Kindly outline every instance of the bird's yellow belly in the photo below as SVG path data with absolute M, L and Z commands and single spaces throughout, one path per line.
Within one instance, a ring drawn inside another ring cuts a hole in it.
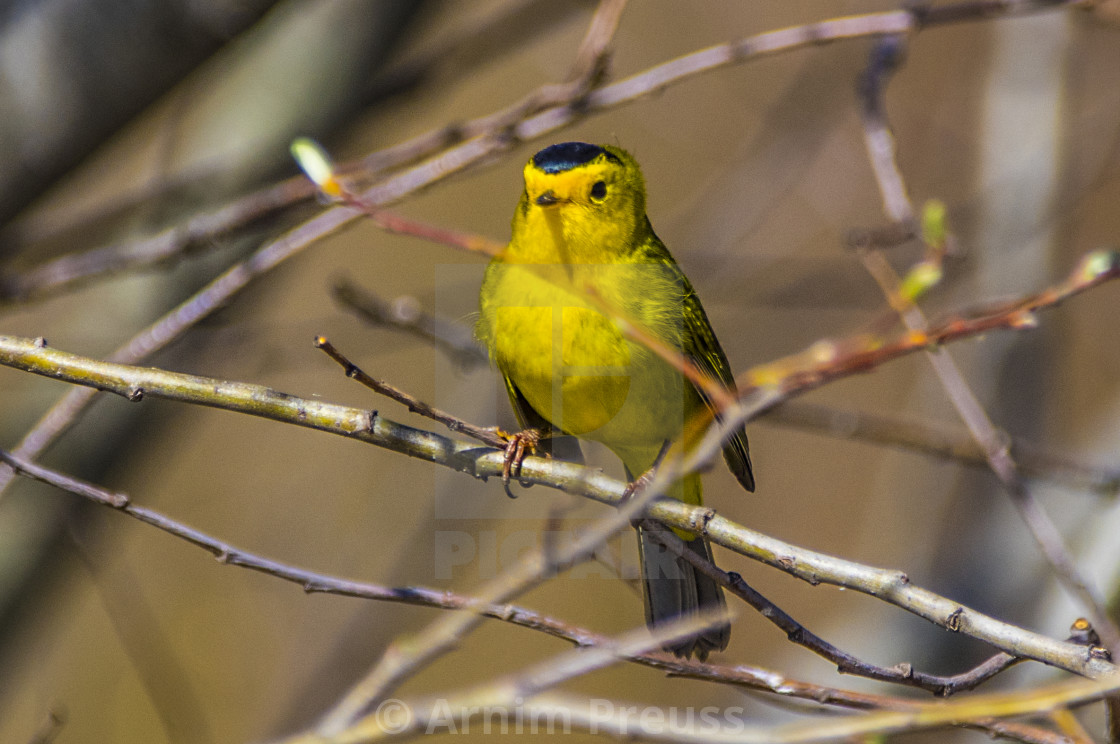
M 501 301 L 483 309 L 483 322 L 489 325 L 487 333 L 492 354 L 499 367 L 512 379 L 531 406 L 555 426 L 568 433 L 602 442 L 615 451 L 636 474 L 652 464 L 664 442 L 678 437 L 684 423 L 686 397 L 681 376 L 646 349 L 625 339 L 613 322 L 579 296 L 567 292 L 524 269 L 514 269 L 496 278 L 495 297 L 516 298 L 516 304 Z

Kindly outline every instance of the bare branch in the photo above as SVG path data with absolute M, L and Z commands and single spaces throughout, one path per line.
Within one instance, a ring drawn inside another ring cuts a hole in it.
M 498 120 L 486 121 L 475 138 L 447 150 L 444 154 L 392 177 L 357 195 L 364 205 L 382 205 L 460 171 L 518 141 L 540 136 L 567 124 L 586 113 L 636 99 L 702 72 L 765 55 L 845 38 L 907 32 L 914 27 L 914 18 L 907 10 L 836 19 L 757 35 L 678 58 L 614 85 L 593 90 L 579 106 L 561 105 L 514 124 Z M 269 270 L 312 243 L 351 222 L 360 212 L 348 207 L 333 207 L 263 247 L 245 261 L 237 264 L 120 348 L 109 358 L 124 363 L 136 363 L 180 336 L 196 322 L 227 302 L 255 277 Z M 57 403 L 20 442 L 15 452 L 34 459 L 71 425 L 92 399 L 89 392 L 73 391 Z M 980 19 L 1003 13 L 1026 12 L 1039 9 L 1040 3 L 1020 2 L 989 3 L 972 2 L 960 13 Z M 223 230 L 236 228 L 238 221 L 227 214 L 217 221 Z M 0 497 L 5 491 L 13 474 L 0 468 Z M 447 136 L 438 138 L 438 147 L 429 143 L 434 150 L 447 145 Z M 258 216 L 260 211 L 232 208 Z M 506 116 L 521 110 L 514 106 Z M 933 18 L 927 25 L 941 21 Z
M 642 628 L 593 648 L 573 650 L 532 666 L 520 673 L 477 685 L 469 689 L 419 701 L 409 705 L 411 725 L 391 733 L 398 735 L 425 733 L 426 725 L 441 710 L 470 710 L 513 709 L 520 706 L 524 700 L 531 698 L 568 680 L 614 664 L 663 644 L 701 631 L 706 627 L 724 620 L 722 613 L 709 613 L 674 620 L 650 630 Z M 324 734 L 328 740 L 349 741 L 364 741 L 377 738 L 385 732 L 385 718 L 380 708 L 338 732 Z M 317 736 L 295 736 L 287 744 L 319 740 L 321 733 Z
M 766 412 L 763 419 L 766 423 L 803 429 L 825 435 L 896 447 L 985 469 L 989 466 L 984 452 L 966 430 L 944 427 L 896 416 L 888 416 L 854 409 L 840 408 L 804 401 L 788 401 Z M 399 330 L 431 343 L 465 368 L 488 365 L 489 361 L 486 351 L 474 338 L 468 325 L 427 312 L 413 297 L 401 297 L 390 302 L 348 280 L 339 279 L 333 287 L 334 297 L 344 306 L 372 325 Z M 1026 441 L 1012 438 L 1010 446 L 1024 474 L 1030 477 L 1063 483 L 1104 496 L 1115 496 L 1120 489 L 1120 468 L 1096 467 L 1069 457 L 1053 453 Z
M 475 593 L 485 603 L 501 601 L 538 585 L 558 569 L 568 567 L 588 558 L 609 538 L 630 526 L 669 486 L 698 464 L 686 458 L 670 458 L 663 462 L 651 479 L 632 492 L 625 488 L 617 510 L 583 530 L 565 546 L 543 546 L 535 549 Z M 453 647 L 481 622 L 481 617 L 472 611 L 444 615 L 412 638 L 394 643 L 376 666 L 345 695 L 324 718 L 317 728 L 319 735 L 336 736 L 349 726 L 373 704 L 381 700 L 419 670 Z
M 191 297 L 135 336 L 109 356 L 110 360 L 124 364 L 136 363 L 175 340 L 196 323 L 226 303 L 254 279 L 267 272 L 309 245 L 339 229 L 361 213 L 348 207 L 334 207 L 263 246 L 246 259 L 232 266 Z M 92 389 L 73 389 L 61 398 L 23 438 L 13 452 L 33 460 L 67 430 L 91 402 L 96 391 Z M 0 502 L 13 476 L 11 469 L 0 467 Z
M 1000 480 L 1055 574 L 1064 586 L 1085 605 L 1107 646 L 1115 654 L 1120 654 L 1120 628 L 1107 612 L 1103 599 L 1081 574 L 1060 533 L 1020 474 L 1007 446 L 1007 437 L 998 431 L 947 350 L 930 348 L 927 355 L 942 385 L 965 425 L 983 451 L 991 469 Z M 867 68 L 861 80 L 862 107 L 865 143 L 883 202 L 884 212 L 893 220 L 904 225 L 914 222 L 914 210 L 906 191 L 905 182 L 897 166 L 894 142 L 883 105 L 882 93 L 889 78 L 901 63 L 902 38 L 895 36 L 882 38 L 874 48 Z M 868 271 L 880 286 L 888 301 L 911 331 L 923 334 L 929 325 L 922 311 L 899 291 L 900 281 L 890 264 L 879 251 L 861 247 L 857 252 Z M 1027 323 L 1034 322 L 1027 310 L 1021 318 Z
M 1033 715 L 1039 712 L 1093 702 L 1120 689 L 1120 676 L 1105 680 L 1072 680 L 1015 694 L 977 695 L 951 702 L 917 703 L 911 709 L 870 712 L 860 716 L 837 716 L 790 724 L 767 726 L 743 721 L 743 708 L 711 709 L 706 724 L 675 721 L 665 709 L 600 699 L 594 700 L 562 692 L 545 693 L 516 706 L 517 721 L 540 723 L 541 733 L 566 733 L 577 730 L 629 740 L 735 744 L 805 744 L 816 742 L 867 739 L 901 732 L 926 731 L 958 726 L 977 727 L 999 736 L 1036 744 L 1070 744 L 1069 737 L 1032 726 L 994 719 Z M 324 744 L 341 741 L 354 743 L 415 736 L 417 732 L 447 733 L 452 724 L 457 732 L 470 731 L 467 722 L 485 717 L 489 711 L 483 706 L 457 705 L 463 700 L 445 701 L 437 706 L 425 700 L 414 708 L 406 701 L 394 700 L 402 709 L 403 721 L 387 717 L 358 736 L 343 738 L 309 735 L 290 740 L 288 744 Z M 644 716 L 634 715 L 637 710 L 649 712 Z M 528 724 L 516 733 L 527 733 Z
M 344 369 L 347 377 L 356 380 L 366 387 L 403 405 L 410 411 L 445 425 L 451 431 L 465 434 L 483 443 L 496 448 L 504 448 L 507 443 L 506 439 L 498 434 L 494 427 L 480 427 L 427 404 L 414 396 L 384 381 L 372 378 L 335 348 L 324 336 L 318 336 L 315 341 L 315 346 L 323 351 Z
M 783 610 L 745 582 L 739 574 L 725 571 L 692 551 L 685 549 L 680 540 L 670 531 L 647 519 L 643 523 L 643 528 L 676 555 L 686 560 L 705 574 L 717 581 L 783 631 L 789 640 L 836 664 L 838 672 L 917 687 L 944 697 L 974 688 L 1023 659 L 1004 653 L 997 654 L 974 668 L 960 674 L 949 676 L 932 675 L 914 669 L 910 664 L 902 663 L 889 668 L 881 667 L 862 660 L 840 649 L 811 632 Z
M 246 228 L 314 196 L 316 188 L 301 177 L 293 177 L 240 198 L 212 212 L 199 213 L 178 224 L 151 236 L 64 255 L 23 272 L 0 275 L 0 304 L 21 304 L 75 289 L 91 282 L 125 272 L 157 267 L 196 251 L 206 250 L 220 244 L 221 239 L 235 232 Z
M 338 280 L 333 287 L 333 296 L 341 304 L 372 325 L 391 327 L 414 335 L 432 344 L 449 355 L 458 363 L 467 368 L 489 365 L 489 358 L 484 348 L 478 343 L 467 325 L 436 316 L 424 310 L 414 298 L 402 297 L 389 302 L 348 280 Z

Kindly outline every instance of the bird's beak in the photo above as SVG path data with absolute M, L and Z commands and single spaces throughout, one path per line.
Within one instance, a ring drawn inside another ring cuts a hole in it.
M 552 190 L 549 190 L 538 196 L 534 201 L 537 205 L 546 207 L 554 205 L 562 201 L 560 197 Z

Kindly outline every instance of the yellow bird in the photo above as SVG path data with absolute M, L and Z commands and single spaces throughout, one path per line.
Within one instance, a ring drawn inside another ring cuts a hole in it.
M 524 168 L 525 188 L 512 221 L 512 238 L 506 250 L 489 264 L 480 293 L 480 315 L 477 332 L 503 376 L 521 427 L 541 431 L 545 444 L 552 435 L 566 434 L 603 443 L 621 458 L 631 481 L 653 467 L 669 443 L 680 438 L 688 421 L 711 406 L 704 392 L 646 347 L 626 338 L 601 308 L 608 308 L 682 354 L 703 373 L 733 390 L 734 383 L 729 364 L 692 286 L 646 217 L 644 180 L 635 158 L 621 148 L 571 142 L 546 147 L 531 158 Z M 638 528 L 647 624 L 653 625 L 665 620 L 726 606 L 721 587 Z M 727 648 L 730 628 L 725 624 L 665 648 L 680 656 L 706 659 L 711 650 Z M 725 459 L 744 489 L 755 490 L 745 430 L 740 428 L 724 447 Z M 692 473 L 668 495 L 691 504 L 701 504 L 701 477 Z M 712 551 L 706 539 L 678 531 L 688 548 L 711 561 Z

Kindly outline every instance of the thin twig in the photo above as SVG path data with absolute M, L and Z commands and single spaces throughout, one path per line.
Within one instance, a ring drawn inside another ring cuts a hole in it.
M 489 357 L 484 348 L 477 342 L 468 326 L 432 314 L 423 309 L 414 298 L 405 297 L 389 302 L 348 280 L 339 279 L 332 288 L 333 297 L 341 304 L 372 325 L 388 327 L 418 336 L 449 355 L 453 360 L 466 369 L 489 365 Z
M 601 701 L 561 692 L 546 693 L 517 707 L 517 714 L 522 721 L 559 722 L 556 731 L 580 730 L 627 740 L 686 742 L 690 744 L 806 744 L 817 742 L 875 740 L 894 733 L 907 733 L 963 726 L 982 728 L 994 734 L 1033 744 L 1072 744 L 1066 735 L 999 719 L 1036 715 L 1041 711 L 1087 704 L 1120 690 L 1120 675 L 1106 680 L 1071 680 L 1032 690 L 970 696 L 951 701 L 920 703 L 908 710 L 871 712 L 858 716 L 836 716 L 810 721 L 766 726 L 742 720 L 742 708 L 713 712 L 715 719 L 703 730 L 685 725 L 673 725 L 667 711 L 622 701 L 601 707 Z M 437 716 L 419 721 L 422 729 L 443 733 L 451 723 L 464 730 L 463 724 L 487 715 L 485 710 L 462 708 L 453 710 L 440 709 Z M 393 734 L 387 731 L 362 741 L 389 739 Z M 644 721 L 634 714 L 635 710 L 650 710 Z M 307 743 L 325 744 L 325 740 L 308 738 Z M 991 721 L 991 726 L 976 725 Z
M 112 353 L 107 359 L 124 364 L 135 364 L 177 339 L 197 322 L 224 305 L 254 279 L 272 269 L 304 248 L 341 228 L 361 213 L 349 207 L 333 207 L 263 246 L 246 259 L 232 266 L 196 293 L 142 331 Z M 75 388 L 62 397 L 23 437 L 13 452 L 30 459 L 36 458 L 76 421 L 94 397 L 96 390 Z M 0 466 L 0 503 L 13 475 L 12 470 Z
M 478 600 L 461 598 L 446 593 L 412 587 L 391 589 L 326 577 L 259 558 L 216 540 L 147 509 L 133 505 L 125 495 L 105 491 L 94 486 L 62 476 L 36 465 L 15 459 L 0 451 L 0 458 L 33 476 L 103 504 L 120 510 L 207 549 L 226 563 L 263 571 L 300 584 L 308 591 L 325 591 L 329 589 L 338 593 L 433 606 L 461 608 L 472 607 L 490 616 L 539 629 L 586 644 L 593 641 L 589 634 L 581 633 L 574 638 L 571 630 L 538 616 L 527 622 L 526 611 L 505 605 L 482 607 Z M 883 701 L 872 696 L 851 698 L 843 692 L 824 688 L 801 690 L 787 679 L 777 686 L 783 694 L 798 696 L 799 691 L 806 697 L 860 706 Z M 691 662 L 674 662 L 649 655 L 648 662 L 674 673 L 710 679 L 721 679 L 720 668 Z M 741 668 L 729 680 L 739 684 L 757 685 L 759 679 L 767 679 L 766 674 L 744 678 Z
M 568 78 L 583 89 L 583 94 L 600 85 L 606 77 L 611 45 L 617 32 L 621 18 L 627 4 L 627 0 L 602 0 L 599 4 L 578 51 Z M 566 96 L 564 100 L 577 100 L 578 96 Z
M 649 630 L 644 627 L 595 647 L 568 651 L 513 675 L 480 684 L 466 690 L 443 694 L 409 704 L 411 725 L 391 734 L 425 733 L 427 721 L 433 718 L 435 710 L 477 710 L 510 709 L 564 682 L 647 652 L 651 649 L 700 632 L 724 620 L 722 613 L 707 613 L 676 619 Z M 339 740 L 362 741 L 374 739 L 385 732 L 386 720 L 379 710 L 360 719 L 331 737 Z M 319 736 L 312 734 L 308 736 L 297 736 L 287 740 L 287 744 L 307 744 L 319 740 Z
M 222 239 L 313 197 L 317 191 L 304 177 L 293 177 L 239 198 L 216 210 L 193 215 L 184 221 L 150 236 L 64 255 L 24 271 L 0 275 L 0 304 L 20 304 L 73 290 L 96 280 L 108 278 L 124 272 L 157 267 L 196 251 L 206 250 L 221 245 Z
M 1034 314 L 1104 282 L 1120 277 L 1120 253 L 1096 252 L 1086 255 L 1065 281 L 1044 291 L 992 310 L 975 310 L 967 316 L 951 316 L 924 333 L 907 333 L 890 340 L 859 337 L 816 343 L 804 352 L 752 369 L 740 376 L 739 390 L 745 395 L 760 388 L 779 387 L 783 393 L 773 404 L 836 379 L 868 371 L 895 358 L 999 328 L 1032 327 Z M 385 445 L 376 435 L 380 418 L 363 411 L 356 418 L 318 419 L 307 411 L 316 407 L 303 400 L 299 405 L 289 404 L 290 398 L 260 387 L 94 360 L 48 348 L 44 340 L 0 336 L 0 364 L 86 386 L 72 391 L 93 395 L 100 388 L 138 401 L 145 393 L 278 419 L 351 436 L 364 437 Z M 420 447 L 394 439 L 393 447 L 423 459 L 447 456 L 427 449 L 436 445 L 430 442 Z M 29 459 L 34 458 L 16 450 L 16 454 Z
M 340 202 L 363 212 L 379 228 L 390 233 L 407 235 L 469 252 L 481 253 L 492 257 L 500 254 L 505 249 L 504 245 L 480 235 L 451 230 L 427 223 L 411 219 L 382 208 L 376 203 L 350 191 L 342 184 L 338 184 L 340 188 Z
M 480 427 L 436 408 L 387 382 L 373 378 L 352 362 L 332 345 L 324 336 L 318 336 L 315 340 L 315 346 L 320 349 L 344 369 L 347 377 L 354 379 L 366 387 L 403 405 L 411 412 L 441 423 L 453 432 L 465 434 L 483 443 L 496 448 L 503 448 L 508 444 L 507 439 L 498 434 L 494 427 Z
M 688 358 L 678 349 L 672 347 L 657 338 L 626 314 L 622 308 L 611 306 L 593 285 L 588 284 L 580 288 L 585 296 L 605 315 L 610 319 L 623 336 L 647 348 L 677 371 L 700 390 L 707 399 L 711 401 L 717 411 L 721 411 L 732 403 L 735 398 L 734 393 L 726 388 L 722 382 L 704 373 L 697 364 Z
M 914 670 L 910 664 L 899 664 L 889 668 L 878 666 L 862 660 L 834 646 L 810 631 L 779 607 L 744 581 L 739 574 L 725 571 L 684 546 L 674 533 L 647 519 L 643 523 L 643 528 L 677 556 L 683 558 L 706 575 L 719 583 L 760 613 L 766 619 L 785 632 L 789 640 L 836 664 L 838 672 L 916 687 L 946 697 L 956 693 L 973 689 L 1023 659 L 1004 653 L 997 654 L 968 671 L 949 676 L 934 675 Z
M 330 208 L 261 248 L 247 259 L 234 265 L 195 294 L 134 337 L 110 356 L 111 360 L 123 363 L 136 363 L 178 338 L 197 322 L 225 304 L 254 278 L 268 271 L 309 245 L 346 225 L 360 215 L 385 201 L 383 188 L 375 188 L 352 196 L 363 207 L 337 206 Z M 73 390 L 56 403 L 23 438 L 14 451 L 33 460 L 74 423 L 93 398 L 90 390 Z M 439 180 L 478 160 L 490 151 L 486 146 L 479 148 L 476 143 L 468 143 L 445 154 L 442 163 L 423 164 L 390 181 L 397 184 L 394 199 Z M 615 5 L 605 2 L 602 13 L 596 13 L 594 27 L 601 30 L 605 17 L 608 21 Z M 13 476 L 9 469 L 0 467 L 0 502 Z M 447 166 L 447 157 L 462 156 L 465 151 L 475 153 L 453 168 Z M 221 223 L 228 227 L 230 223 L 228 216 Z M 386 224 L 396 224 L 391 216 Z M 442 237 L 447 238 L 451 233 L 447 231 Z
M 978 467 L 989 468 L 986 454 L 966 430 L 940 426 L 905 418 L 819 404 L 806 401 L 789 401 L 767 413 L 762 420 L 771 424 L 793 427 L 835 437 L 897 447 Z M 1052 453 L 1022 440 L 1012 439 L 1009 444 L 1025 476 L 1068 484 L 1104 496 L 1115 496 L 1120 489 L 1120 468 L 1097 468 L 1077 460 Z
M 865 336 L 829 341 L 819 341 L 805 351 L 768 364 L 757 366 L 738 376 L 737 382 L 741 395 L 758 388 L 775 385 L 800 393 L 817 387 L 838 378 L 870 370 L 888 360 L 918 351 L 936 351 L 947 342 L 997 329 L 1027 330 L 1037 325 L 1036 313 L 1105 282 L 1120 278 L 1120 252 L 1097 251 L 1085 255 L 1065 280 L 1041 292 L 1026 296 L 1012 303 L 1001 303 L 973 310 L 967 315 L 950 315 L 924 331 L 910 331 L 889 340 Z
M 593 90 L 579 106 L 558 106 L 511 125 L 490 129 L 434 158 L 386 180 L 359 194 L 365 204 L 381 205 L 456 173 L 519 141 L 534 138 L 563 126 L 590 111 L 604 109 L 654 93 L 696 74 L 757 57 L 844 38 L 907 32 L 913 28 L 915 18 L 905 10 L 830 20 L 762 34 L 710 48 L 667 62 L 613 85 Z M 359 212 L 347 207 L 333 207 L 262 248 L 249 259 L 234 266 L 123 346 L 110 358 L 126 363 L 136 363 L 180 336 L 197 321 L 230 301 L 248 282 L 319 239 L 349 223 Z M 93 397 L 86 391 L 73 391 L 55 404 L 21 441 L 15 451 L 35 459 L 78 418 Z M 1002 13 L 1036 11 L 1037 3 L 970 3 L 966 4 L 978 20 Z M 11 481 L 12 473 L 0 467 L 0 499 Z M 236 228 L 236 220 L 219 220 L 225 230 Z M 446 146 L 446 137 L 438 141 Z
M 965 425 L 984 452 L 990 467 L 999 479 L 1060 582 L 1084 604 L 1106 645 L 1115 654 L 1120 655 L 1120 629 L 1107 611 L 1102 597 L 1081 574 L 1059 531 L 1021 476 L 1006 444 L 1007 438 L 997 430 L 948 351 L 941 348 L 931 348 L 927 355 L 942 385 Z M 865 143 L 883 202 L 884 212 L 893 220 L 904 225 L 914 221 L 914 210 L 906 191 L 905 182 L 897 166 L 894 142 L 883 103 L 883 92 L 890 77 L 902 61 L 901 37 L 885 37 L 874 47 L 860 86 Z M 869 272 L 880 286 L 888 301 L 911 331 L 923 334 L 929 325 L 922 311 L 899 293 L 900 280 L 889 263 L 878 250 L 859 249 L 858 254 Z M 1036 321 L 1025 307 L 1021 319 L 1027 325 Z

